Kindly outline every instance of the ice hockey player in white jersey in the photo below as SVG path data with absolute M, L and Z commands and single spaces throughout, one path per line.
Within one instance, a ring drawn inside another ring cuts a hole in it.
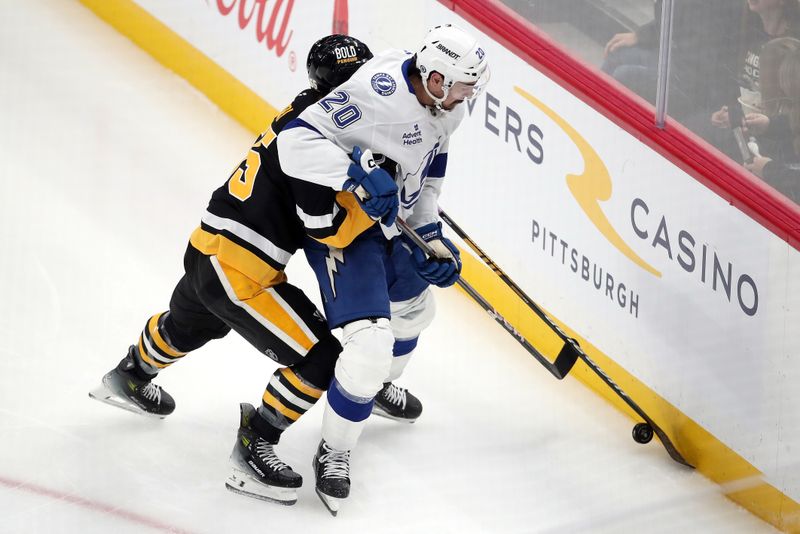
M 371 411 L 388 416 L 401 415 L 404 420 L 413 420 L 421 411 L 420 401 L 392 383 L 401 373 L 417 343 L 418 335 L 433 320 L 434 304 L 428 284 L 446 287 L 456 282 L 461 266 L 458 250 L 442 233 L 437 204 L 447 163 L 449 138 L 464 117 L 462 101 L 479 96 L 490 76 L 485 53 L 472 36 L 452 25 L 433 27 L 415 54 L 395 49 L 378 54 L 346 82 L 287 124 L 277 139 L 282 169 L 290 176 L 337 190 L 357 191 L 390 173 L 399 189 L 399 214 L 431 245 L 437 256 L 427 258 L 420 248 L 402 236 L 393 223 L 394 212 L 374 214 L 382 221 L 340 249 L 306 239 L 305 252 L 319 282 L 326 314 L 331 328 L 343 327 L 343 348 L 328 390 L 321 440 L 314 462 L 318 495 L 334 515 L 350 488 L 349 458 Z M 373 186 L 370 196 L 384 194 Z

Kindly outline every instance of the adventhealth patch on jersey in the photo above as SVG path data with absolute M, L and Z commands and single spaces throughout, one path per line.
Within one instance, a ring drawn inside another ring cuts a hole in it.
M 423 141 L 421 132 L 418 124 L 414 124 L 414 132 L 407 132 L 402 134 L 402 144 L 407 146 L 410 145 L 415 145 Z
M 383 96 L 389 96 L 395 92 L 397 85 L 393 77 L 386 73 L 377 73 L 372 77 L 371 82 L 373 89 L 379 94 Z

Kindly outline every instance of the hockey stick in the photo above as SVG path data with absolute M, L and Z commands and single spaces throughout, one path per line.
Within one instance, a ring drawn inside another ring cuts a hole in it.
M 479 256 L 481 260 L 497 274 L 534 313 L 540 318 L 567 344 L 573 344 L 577 350 L 580 350 L 577 341 L 570 337 L 544 313 L 544 311 L 523 292 L 504 272 L 497 264 L 493 262 L 477 244 L 439 207 L 439 215 L 472 250 Z
M 476 290 L 459 276 L 457 283 L 499 324 L 510 334 L 555 377 L 560 380 L 566 376 L 577 361 L 578 353 L 575 349 L 576 345 L 566 343 L 552 363 L 530 344 L 524 336 L 489 304 Z M 398 216 L 396 222 L 400 229 L 429 256 L 435 256 L 426 242 Z M 362 151 L 358 160 L 363 170 L 368 173 L 376 166 L 371 151 L 367 149 Z M 358 185 L 353 192 L 362 200 L 368 199 L 369 195 L 362 185 Z
M 474 300 L 500 325 L 553 375 L 560 380 L 564 378 L 577 360 L 579 354 L 565 344 L 553 363 L 551 362 L 528 342 L 526 338 L 488 303 L 474 288 L 459 276 L 456 283 Z M 426 242 L 410 227 L 399 216 L 395 221 L 403 233 L 407 236 L 429 256 L 436 257 Z
M 443 210 L 439 209 L 440 216 L 469 247 L 479 256 L 481 260 L 497 274 L 503 282 L 511 288 L 520 299 L 560 337 L 565 341 L 563 352 L 566 347 L 572 347 L 576 355 L 640 417 L 644 420 L 647 427 L 642 427 L 640 422 L 634 428 L 634 438 L 637 442 L 644 443 L 649 442 L 653 432 L 658 436 L 671 458 L 681 464 L 694 468 L 680 453 L 664 431 L 630 398 L 580 347 L 577 341 L 565 334 L 524 291 L 511 280 L 498 265 L 487 256 L 484 252 Z

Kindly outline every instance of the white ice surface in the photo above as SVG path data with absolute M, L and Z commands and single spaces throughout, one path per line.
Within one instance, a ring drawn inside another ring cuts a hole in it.
M 455 290 L 438 290 L 439 314 L 402 381 L 423 399 L 426 411 L 414 426 L 372 419 L 353 458 L 353 492 L 336 519 L 330 516 L 314 494 L 311 458 L 319 438 L 322 408 L 316 408 L 286 433 L 278 452 L 306 478 L 295 507 L 283 507 L 235 495 L 225 490 L 229 452 L 234 442 L 240 400 L 257 403 L 274 365 L 233 334 L 194 353 L 159 376 L 160 383 L 177 398 L 178 410 L 163 422 L 147 419 L 89 400 L 86 393 L 119 360 L 151 314 L 165 309 L 173 286 L 181 274 L 183 249 L 211 193 L 241 158 L 254 137 L 188 85 L 74 1 L 41 0 L 21 2 L 0 1 L 0 447 L 0 533 L 282 532 L 459 532 L 649 532 L 772 532 L 771 528 L 721 496 L 715 484 L 671 461 L 657 441 L 643 447 L 630 440 L 631 422 L 571 378 L 556 382 L 480 309 Z M 290 265 L 290 279 L 316 297 L 313 278 L 300 255 Z

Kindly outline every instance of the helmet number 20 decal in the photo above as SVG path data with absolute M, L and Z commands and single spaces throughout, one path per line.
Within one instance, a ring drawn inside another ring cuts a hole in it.
M 358 106 L 353 103 L 349 103 L 350 95 L 344 91 L 337 91 L 320 100 L 318 104 L 322 107 L 325 112 L 331 114 L 331 118 L 334 123 L 339 129 L 343 129 L 358 121 L 362 117 L 362 113 Z

